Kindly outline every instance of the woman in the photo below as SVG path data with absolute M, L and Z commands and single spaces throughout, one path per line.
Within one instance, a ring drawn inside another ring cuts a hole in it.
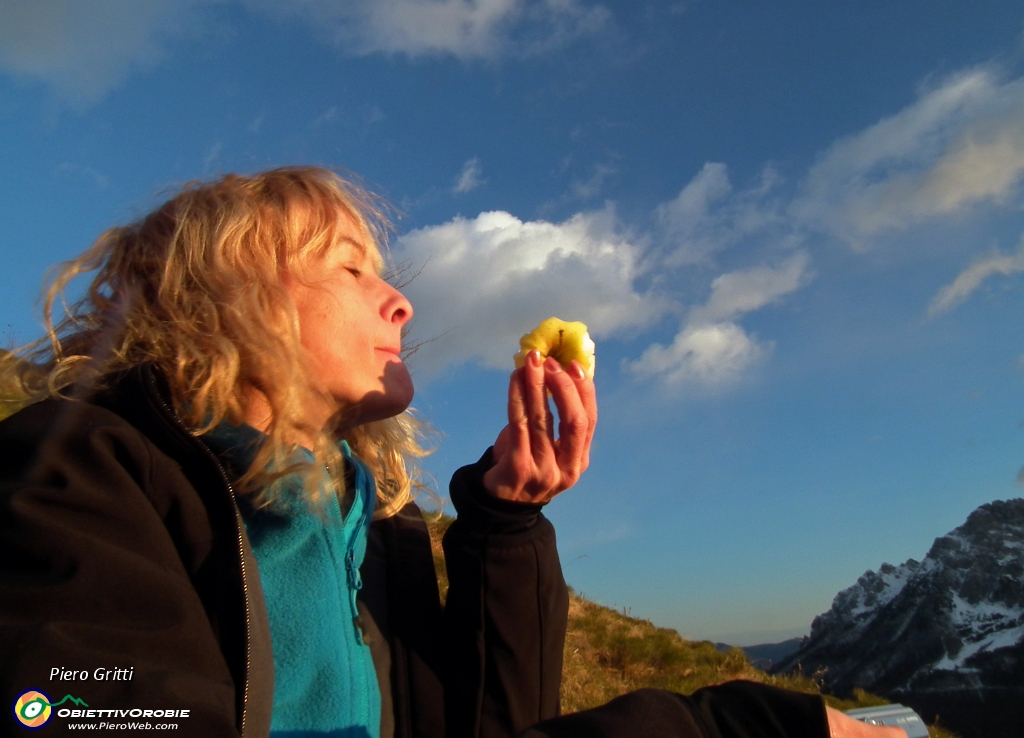
M 383 277 L 383 220 L 371 197 L 332 173 L 317 168 L 289 168 L 189 185 L 150 216 L 103 234 L 91 250 L 62 268 L 48 293 L 44 316 L 68 282 L 80 272 L 98 271 L 85 297 L 24 356 L 20 371 L 32 404 L 0 424 L 0 542 L 5 560 L 0 581 L 0 657 L 3 693 L 14 704 L 30 688 L 47 694 L 57 727 L 76 722 L 56 705 L 65 692 L 94 711 L 96 720 L 157 711 L 187 736 L 511 736 L 541 722 L 530 735 L 828 735 L 821 699 L 743 683 L 704 691 L 689 699 L 661 692 L 637 692 L 597 710 L 556 719 L 567 601 L 551 526 L 539 509 L 586 470 L 597 414 L 594 386 L 581 371 L 534 355 L 509 378 L 508 424 L 478 462 L 455 472 L 450 493 L 459 516 L 443 540 L 451 588 L 441 611 L 426 530 L 412 497 L 426 427 L 407 411 L 414 389 L 399 352 L 413 306 Z M 552 395 L 560 417 L 556 435 L 545 394 Z

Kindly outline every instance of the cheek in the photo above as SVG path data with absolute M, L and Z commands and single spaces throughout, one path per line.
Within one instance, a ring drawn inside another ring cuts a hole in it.
M 347 332 L 343 319 L 328 305 L 312 305 L 307 303 L 300 310 L 300 327 L 301 343 L 315 372 L 324 380 L 343 369 L 346 358 L 350 353 L 346 344 Z
M 342 302 L 331 294 L 315 294 L 299 307 L 300 330 L 303 344 L 311 349 L 315 347 L 321 351 L 337 350 L 353 332 L 352 322 Z

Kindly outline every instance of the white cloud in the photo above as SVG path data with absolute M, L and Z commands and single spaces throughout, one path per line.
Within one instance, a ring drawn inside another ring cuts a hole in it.
M 453 193 L 458 194 L 469 192 L 481 186 L 487 182 L 482 176 L 482 167 L 479 158 L 474 157 L 465 162 L 453 189 Z
M 986 131 L 966 131 L 927 174 L 922 184 L 922 197 L 939 213 L 951 212 L 976 201 L 989 200 L 1004 204 L 1016 187 L 1024 173 L 1024 105 L 1022 105 L 1019 118 L 1007 121 Z
M 670 246 L 671 252 L 666 260 L 666 266 L 673 267 L 709 263 L 715 254 L 752 236 L 785 227 L 785 221 L 778 213 L 778 204 L 769 197 L 782 178 L 771 168 L 766 168 L 755 186 L 734 193 L 725 164 L 709 162 L 680 192 L 674 199 L 657 207 L 655 213 L 663 238 Z
M 658 206 L 654 213 L 661 241 L 668 246 L 662 267 L 672 270 L 688 267 L 712 265 L 715 255 L 748 240 L 752 249 L 789 252 L 782 264 L 735 270 L 715 277 L 706 303 L 692 307 L 671 345 L 651 344 L 637 360 L 622 362 L 623 370 L 640 379 L 657 379 L 667 385 L 726 385 L 740 378 L 749 368 L 769 355 L 774 344 L 760 341 L 749 335 L 736 321 L 743 315 L 776 303 L 808 282 L 810 257 L 805 250 L 791 250 L 801 241 L 793 221 L 785 215 L 781 200 L 775 194 L 782 178 L 770 167 L 764 169 L 758 182 L 738 191 L 733 189 L 725 164 L 710 162 L 670 201 Z
M 892 231 L 898 231 L 932 218 L 961 214 L 984 203 L 1004 204 L 1015 197 L 1024 172 L 1024 78 L 1002 83 L 991 70 L 977 69 L 950 78 L 895 115 L 833 145 L 808 172 L 801 196 L 793 203 L 789 213 L 799 224 L 833 233 L 860 250 L 868 247 L 873 237 Z
M 652 343 L 637 361 L 624 363 L 624 368 L 639 379 L 658 378 L 669 386 L 695 382 L 707 385 L 724 384 L 739 378 L 749 367 L 771 352 L 772 344 L 761 344 L 746 334 L 742 328 L 734 323 L 726 322 L 717 324 L 687 325 L 678 333 L 670 347 Z
M 599 194 L 603 188 L 606 180 L 617 172 L 616 168 L 603 164 L 596 164 L 593 168 L 591 176 L 586 180 L 575 180 L 571 186 L 571 195 L 572 199 L 581 200 L 588 200 L 593 198 Z
M 712 283 L 711 295 L 706 303 L 691 309 L 682 328 L 668 347 L 654 343 L 646 349 L 638 360 L 623 362 L 623 368 L 638 378 L 645 379 L 657 377 L 667 385 L 679 385 L 694 382 L 707 385 L 727 384 L 739 378 L 746 370 L 771 352 L 773 344 L 759 342 L 734 321 L 740 316 L 777 302 L 784 296 L 795 291 L 808 280 L 809 256 L 804 252 L 797 252 L 776 268 L 764 266 L 719 275 Z
M 297 18 L 349 54 L 391 53 L 417 57 L 442 55 L 465 59 L 492 59 L 507 55 L 528 55 L 554 49 L 578 37 L 596 32 L 610 24 L 610 13 L 600 5 L 585 5 L 579 0 L 102 0 L 0 0 L 0 70 L 21 79 L 43 82 L 76 108 L 97 102 L 137 70 L 152 67 L 166 55 L 169 40 L 203 34 L 210 17 L 201 10 L 214 5 L 239 7 L 281 18 Z
M 106 187 L 109 183 L 109 178 L 108 176 L 89 166 L 82 166 L 68 162 L 64 162 L 57 167 L 57 171 L 62 173 L 74 175 L 84 175 L 93 181 L 96 186 L 100 188 Z
M 204 175 L 209 175 L 219 170 L 219 166 L 221 161 L 220 156 L 223 146 L 222 142 L 218 141 L 211 146 L 203 160 L 203 171 Z
M 377 105 L 370 105 L 368 106 L 362 106 L 361 110 L 363 117 L 363 122 L 367 125 L 372 125 L 384 121 L 387 117 L 384 111 Z
M 715 278 L 712 283 L 712 291 L 707 303 L 692 310 L 688 318 L 691 323 L 711 323 L 724 320 L 731 320 L 745 313 L 751 312 L 778 301 L 782 297 L 798 289 L 808 278 L 807 269 L 810 259 L 806 252 L 797 252 L 777 268 L 764 266 L 727 273 Z
M 952 283 L 942 288 L 933 299 L 928 308 L 928 316 L 932 317 L 952 309 L 967 300 L 972 293 L 989 277 L 998 274 L 1009 275 L 1024 272 L 1024 242 L 1016 254 L 1009 255 L 997 253 L 976 261 L 959 274 Z
M 321 128 L 331 122 L 338 116 L 339 110 L 338 106 L 334 105 L 327 109 L 313 120 L 311 127 L 315 129 Z
M 670 231 L 687 234 L 696 229 L 697 225 L 708 218 L 711 205 L 723 199 L 732 193 L 732 187 L 729 181 L 726 164 L 721 163 L 707 162 L 696 176 L 683 188 L 675 199 L 658 207 L 656 211 L 659 218 Z
M 424 269 L 404 290 L 414 305 L 414 339 L 438 339 L 423 345 L 411 361 L 417 369 L 436 374 L 445 365 L 477 360 L 487 367 L 509 369 L 521 335 L 545 318 L 555 316 L 586 322 L 595 340 L 646 327 L 673 306 L 667 299 L 639 291 L 635 284 L 640 275 L 641 246 L 623 233 L 611 209 L 576 215 L 562 223 L 523 221 L 502 211 L 482 213 L 474 219 L 456 218 L 445 224 L 420 229 L 402 236 L 394 246 L 398 257 Z
M 678 299 L 665 293 L 640 293 L 635 286 L 639 274 L 651 274 L 655 290 L 705 283 L 702 274 L 729 248 L 748 263 L 755 258 L 770 265 L 735 269 L 712 277 L 707 301 L 690 307 L 675 338 L 667 345 L 655 343 L 621 367 L 636 377 L 670 384 L 726 385 L 772 352 L 774 343 L 751 335 L 741 324 L 742 317 L 781 301 L 807 284 L 814 236 L 837 236 L 861 249 L 886 232 L 905 231 L 938 219 L 970 214 L 985 206 L 1005 207 L 1017 204 L 1024 167 L 1024 79 L 1001 81 L 992 70 L 976 69 L 949 78 L 921 95 L 903 110 L 829 147 L 791 191 L 770 166 L 756 182 L 736 189 L 724 163 L 710 162 L 671 200 L 653 210 L 655 226 L 648 237 L 625 236 L 610 211 L 580 214 L 563 223 L 523 222 L 506 213 L 487 213 L 409 234 L 403 242 L 416 261 L 433 252 L 435 259 L 417 282 L 426 317 L 420 331 L 422 338 L 452 330 L 427 358 L 436 368 L 446 353 L 456 362 L 476 358 L 488 366 L 506 366 L 516 340 L 526 327 L 551 314 L 584 318 L 599 338 L 651 325 L 658 315 L 681 311 Z M 964 301 L 989 275 L 1024 273 L 1024 245 L 1017 255 L 997 254 L 978 260 L 935 296 L 928 313 L 934 316 Z M 455 285 L 470 285 L 453 301 L 440 299 Z M 649 240 L 659 248 L 641 251 L 636 245 Z
M 678 302 L 662 293 L 638 290 L 637 281 L 651 270 L 664 271 L 664 265 L 642 245 L 648 239 L 625 233 L 610 206 L 601 211 L 578 214 L 562 223 L 524 222 L 505 212 L 483 213 L 473 219 L 461 218 L 406 234 L 396 243 L 396 257 L 424 269 L 404 290 L 415 306 L 414 341 L 429 340 L 412 359 L 416 368 L 432 375 L 444 367 L 474 360 L 492 368 L 508 368 L 522 333 L 550 315 L 586 321 L 595 340 L 647 329 L 662 315 L 681 312 Z M 623 369 L 640 379 L 657 379 L 669 385 L 687 382 L 722 386 L 740 377 L 750 366 L 770 354 L 773 344 L 750 337 L 736 321 L 742 316 L 777 302 L 808 282 L 810 256 L 799 250 L 775 265 L 735 270 L 713 279 L 706 303 L 693 307 L 671 346 L 650 345 L 637 360 L 623 362 Z
M 266 118 L 266 113 L 261 113 L 246 126 L 248 131 L 253 134 L 258 134 Z
M 39 80 L 49 85 L 73 106 L 82 107 L 94 102 L 116 87 L 135 69 L 150 67 L 164 56 L 164 44 L 169 38 L 189 33 L 196 26 L 191 9 L 210 0 L 106 0 L 99 2 L 87 0 L 0 0 L 0 69 L 22 79 Z
M 344 3 L 333 0 L 246 0 L 247 5 L 303 18 L 319 31 L 325 33 L 347 53 L 366 54 L 378 52 L 400 54 L 415 57 L 443 55 L 466 59 L 491 59 L 507 54 L 538 53 L 561 45 L 579 36 L 596 32 L 608 24 L 611 14 L 601 6 L 586 6 L 577 0 L 350 0 Z

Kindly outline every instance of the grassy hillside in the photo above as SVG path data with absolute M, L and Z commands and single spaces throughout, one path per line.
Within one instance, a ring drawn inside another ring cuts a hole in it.
M 24 396 L 17 380 L 10 371 L 11 367 L 8 363 L 14 361 L 10 353 L 0 348 L 0 419 L 3 419 L 18 409 L 23 401 Z
M 651 622 L 634 618 L 590 601 L 570 591 L 569 620 L 565 646 L 561 699 L 563 712 L 572 712 L 603 704 L 617 696 L 641 688 L 660 688 L 689 695 L 700 688 L 735 679 L 746 679 L 806 693 L 820 694 L 820 688 L 812 678 L 796 676 L 772 676 L 752 666 L 742 651 L 736 648 L 726 653 L 719 652 L 711 641 L 686 641 L 674 630 L 654 626 Z M 448 584 L 439 540 L 453 519 L 444 516 L 429 524 L 440 588 L 444 598 Z M 847 700 L 823 694 L 827 705 L 843 710 L 889 703 L 886 699 L 858 690 Z M 954 738 L 952 734 L 938 727 L 929 726 L 931 738 Z

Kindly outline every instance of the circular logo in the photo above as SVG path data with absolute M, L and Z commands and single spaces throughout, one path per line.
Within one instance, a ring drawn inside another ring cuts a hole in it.
M 25 727 L 31 729 L 38 729 L 47 723 L 51 716 L 52 710 L 49 697 L 45 694 L 37 690 L 28 690 L 18 696 L 13 706 L 13 711 L 16 719 Z

